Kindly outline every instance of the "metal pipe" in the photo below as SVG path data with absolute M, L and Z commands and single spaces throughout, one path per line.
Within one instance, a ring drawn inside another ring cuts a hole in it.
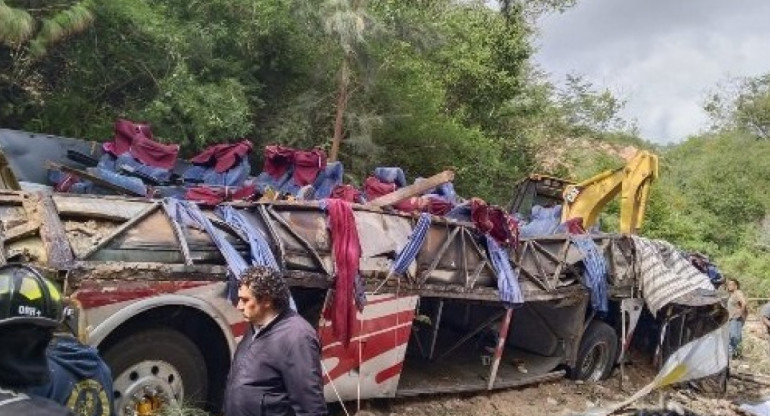
M 498 342 L 495 351 L 487 390 L 491 390 L 493 387 L 496 379 L 499 366 L 505 346 L 510 325 L 513 313 L 513 309 L 507 309 L 504 319 L 500 326 Z

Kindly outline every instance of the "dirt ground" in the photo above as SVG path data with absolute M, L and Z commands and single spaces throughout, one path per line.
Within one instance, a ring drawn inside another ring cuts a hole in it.
M 621 402 L 634 394 L 654 378 L 655 372 L 649 364 L 649 359 L 632 356 L 632 362 L 626 366 L 622 389 L 620 385 L 620 372 L 617 368 L 610 379 L 599 383 L 586 383 L 564 380 L 524 388 L 472 395 L 447 395 L 416 399 L 369 403 L 361 415 L 390 416 L 463 416 L 478 415 L 501 416 L 552 416 L 585 414 L 591 409 Z M 639 409 L 663 409 L 678 410 L 682 415 L 685 410 L 698 415 L 748 415 L 737 409 L 738 404 L 756 402 L 770 395 L 770 362 L 767 335 L 757 318 L 750 317 L 744 329 L 743 357 L 731 362 L 731 374 L 726 393 L 707 393 L 688 386 L 653 392 L 617 414 L 632 414 Z M 744 380 L 747 374 L 769 378 L 757 380 L 766 384 Z

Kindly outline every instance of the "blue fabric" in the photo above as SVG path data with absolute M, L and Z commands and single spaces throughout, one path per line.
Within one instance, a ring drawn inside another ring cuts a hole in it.
M 112 376 L 109 368 L 100 357 L 97 350 L 93 347 L 82 344 L 72 337 L 56 337 L 47 350 L 46 355 L 51 376 L 48 384 L 32 388 L 28 393 L 50 399 L 65 406 L 72 404 L 74 413 L 78 415 L 95 416 L 114 413 Z
M 248 177 L 251 171 L 251 166 L 247 157 L 242 157 L 240 162 L 224 172 L 220 173 L 216 172 L 213 166 L 209 167 L 197 165 L 193 165 L 184 172 L 183 179 L 185 183 L 194 184 L 200 184 L 216 186 L 238 187 L 242 186 L 245 181 Z
M 407 184 L 404 172 L 400 167 L 377 167 L 374 171 L 374 176 L 381 181 L 387 183 L 395 183 L 398 189 L 399 188 L 403 187 Z
M 584 256 L 583 262 L 585 267 L 586 286 L 589 290 L 591 297 L 591 305 L 595 311 L 603 313 L 608 311 L 607 286 L 606 276 L 607 274 L 607 266 L 605 258 L 599 251 L 598 247 L 589 235 L 570 235 L 571 240 Z
M 223 256 L 225 260 L 229 271 L 228 288 L 228 296 L 231 301 L 237 300 L 237 293 L 242 273 L 248 268 L 248 264 L 229 241 L 225 239 L 223 234 L 218 231 L 211 222 L 195 204 L 190 202 L 168 198 L 163 200 L 164 207 L 172 221 L 185 226 L 191 226 L 204 231 L 208 234 Z
M 342 184 L 344 173 L 344 168 L 341 162 L 329 162 L 324 171 L 320 172 L 319 175 L 314 184 L 315 192 L 314 199 L 322 199 L 329 198 L 332 192 L 335 187 Z
M 145 177 L 150 178 L 159 183 L 165 183 L 170 181 L 171 175 L 171 170 L 160 168 L 146 165 L 134 158 L 131 154 L 127 152 L 116 158 L 113 171 L 132 173 L 139 177 Z
M 251 261 L 252 265 L 261 266 L 280 272 L 280 267 L 273 254 L 265 237 L 260 230 L 255 227 L 240 211 L 229 205 L 222 205 L 217 208 L 216 213 L 231 227 L 240 235 L 248 241 L 250 246 Z M 297 310 L 296 303 L 290 293 L 290 308 L 295 311 Z
M 216 213 L 231 227 L 244 237 L 249 242 L 252 265 L 263 266 L 278 271 L 280 268 L 262 232 L 249 222 L 243 214 L 230 205 L 223 205 L 216 208 Z
M 147 189 L 142 180 L 138 178 L 120 174 L 112 171 L 95 167 L 97 168 L 89 168 L 88 172 L 110 183 L 132 191 L 133 192 L 138 195 L 147 195 Z
M 454 219 L 459 221 L 470 222 L 471 220 L 471 208 L 469 203 L 462 203 L 464 204 L 457 205 L 445 215 L 448 218 Z
M 104 153 L 100 158 L 97 167 L 103 169 L 112 171 L 116 171 L 116 162 L 117 158 L 109 153 Z
M 550 208 L 546 208 L 538 205 L 532 207 L 531 220 L 520 227 L 520 236 L 524 238 L 539 236 L 550 235 L 554 233 L 561 223 L 562 206 L 558 205 Z
M 454 205 L 458 203 L 458 198 L 453 185 L 452 182 L 446 182 L 434 188 L 427 190 L 422 194 L 427 195 L 435 195 L 441 197 Z M 427 179 L 419 177 L 415 179 L 414 183 L 417 184 Z
M 718 268 L 714 264 L 709 264 L 707 267 L 706 273 L 710 280 L 713 285 L 717 286 L 724 282 L 724 278 Z
M 523 304 L 524 300 L 521 291 L 518 280 L 519 276 L 516 270 L 512 268 L 507 252 L 499 246 L 492 236 L 485 235 L 488 253 L 497 276 L 497 283 L 500 300 L 506 308 L 511 308 Z
M 426 213 L 422 213 L 405 246 L 400 250 L 395 259 L 392 266 L 392 269 L 395 274 L 401 275 L 405 273 L 409 266 L 414 260 L 421 249 L 431 224 L 431 220 L 430 215 Z

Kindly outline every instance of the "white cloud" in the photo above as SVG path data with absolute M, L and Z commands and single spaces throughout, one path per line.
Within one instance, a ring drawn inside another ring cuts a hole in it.
M 770 26 L 766 23 L 770 12 L 770 2 L 763 0 L 744 0 L 729 2 L 717 0 L 578 0 L 578 5 L 564 13 L 547 16 L 540 21 L 541 33 L 536 61 L 556 80 L 562 80 L 567 73 L 579 73 L 598 86 L 606 87 L 629 100 L 624 116 L 638 120 L 643 137 L 661 143 L 679 141 L 706 128 L 709 121 L 701 107 L 706 93 L 728 76 L 751 76 L 770 72 L 770 63 L 765 58 L 770 47 Z

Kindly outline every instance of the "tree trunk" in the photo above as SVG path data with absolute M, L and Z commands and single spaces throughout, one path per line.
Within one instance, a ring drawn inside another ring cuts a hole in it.
M 349 68 L 348 67 L 348 56 L 344 56 L 343 60 L 340 75 L 337 103 L 335 122 L 332 145 L 328 161 L 333 162 L 337 161 L 338 155 L 343 133 L 344 123 L 344 114 L 348 99 Z

